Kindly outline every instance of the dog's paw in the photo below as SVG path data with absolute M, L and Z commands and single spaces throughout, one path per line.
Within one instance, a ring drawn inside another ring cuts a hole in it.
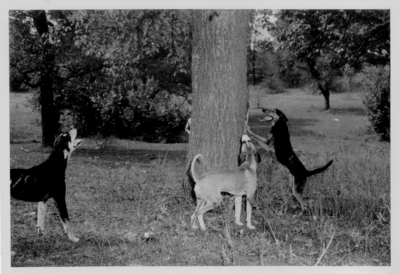
M 249 229 L 254 230 L 255 228 L 256 227 L 250 224 L 247 224 L 247 226 Z
M 37 233 L 40 237 L 41 236 L 44 234 L 44 229 L 38 226 L 36 227 L 37 231 Z
M 72 235 L 73 236 L 68 236 L 68 237 L 71 241 L 75 243 L 79 241 L 79 239 Z
M 239 221 L 234 222 L 239 226 L 243 226 L 243 223 Z
M 197 230 L 199 227 L 198 226 L 194 224 L 194 225 L 191 226 L 192 230 Z

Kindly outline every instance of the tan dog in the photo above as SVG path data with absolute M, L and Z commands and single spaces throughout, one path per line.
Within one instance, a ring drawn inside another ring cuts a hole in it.
M 197 205 L 195 211 L 191 217 L 192 229 L 198 228 L 195 222 L 196 216 L 202 230 L 206 229 L 203 219 L 203 214 L 219 205 L 222 200 L 221 192 L 226 192 L 235 196 L 235 221 L 237 225 L 242 226 L 240 220 L 242 196 L 246 194 L 247 208 L 247 218 L 246 220 L 248 229 L 256 229 L 251 223 L 252 203 L 254 206 L 254 196 L 257 186 L 257 173 L 256 175 L 257 164 L 261 161 L 260 156 L 248 137 L 245 133 L 241 139 L 241 155 L 245 155 L 245 161 L 238 168 L 221 171 L 211 172 L 205 173 L 200 176 L 195 172 L 195 163 L 199 158 L 203 158 L 201 154 L 196 155 L 193 160 L 191 166 L 191 173 L 196 185 L 194 189 L 197 199 Z

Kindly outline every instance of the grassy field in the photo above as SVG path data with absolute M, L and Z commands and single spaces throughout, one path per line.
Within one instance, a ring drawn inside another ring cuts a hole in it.
M 316 265 L 343 266 L 391 266 L 390 163 L 390 144 L 378 142 L 376 136 L 367 129 L 368 122 L 362 107 L 361 94 L 333 94 L 331 98 L 332 110 L 323 111 L 323 97 L 295 89 L 279 94 L 266 94 L 258 87 L 250 87 L 252 109 L 259 103 L 265 107 L 282 109 L 289 119 L 292 143 L 300 158 L 309 169 L 325 164 L 330 159 L 334 159 L 333 165 L 325 172 L 309 179 L 305 194 L 308 212 L 300 216 L 298 203 L 292 198 L 285 207 L 285 202 L 291 195 L 288 183 L 288 172 L 267 153 L 262 153 L 262 161 L 258 170 L 259 187 L 256 194 L 258 209 L 252 212 L 256 231 L 238 227 L 234 223 L 234 213 L 231 209 L 232 200 L 226 199 L 221 207 L 204 215 L 207 232 L 193 231 L 190 227 L 190 217 L 196 205 L 183 191 L 182 186 L 187 149 L 187 144 L 150 144 L 116 139 L 108 140 L 99 147 L 99 140 L 87 139 L 73 154 L 67 170 L 67 203 L 74 233 L 80 240 L 77 244 L 70 242 L 63 234 L 53 201 L 49 201 L 45 236 L 36 236 L 36 215 L 27 213 L 36 212 L 36 204 L 11 200 L 11 249 L 16 252 L 11 265 L 16 267 L 37 266 L 216 266 L 224 265 L 247 266 L 265 265 L 272 266 L 309 266 Z M 29 94 L 12 94 L 10 96 L 10 131 L 11 167 L 29 167 L 46 159 L 50 149 L 43 149 L 31 140 L 40 140 L 40 124 L 26 103 Z M 261 110 L 251 109 L 250 124 L 254 132 L 264 136 L 269 130 L 269 126 L 258 121 L 262 116 Z

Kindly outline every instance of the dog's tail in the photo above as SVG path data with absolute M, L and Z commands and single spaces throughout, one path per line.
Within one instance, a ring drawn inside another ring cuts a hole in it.
M 200 158 L 203 159 L 203 156 L 201 154 L 197 154 L 194 158 L 191 165 L 191 172 L 193 180 L 196 182 L 196 185 L 199 181 L 200 180 L 198 175 L 195 170 L 195 165 L 196 161 Z
M 332 164 L 333 160 L 330 161 L 324 166 L 311 171 L 308 171 L 307 177 L 317 174 L 324 171 Z

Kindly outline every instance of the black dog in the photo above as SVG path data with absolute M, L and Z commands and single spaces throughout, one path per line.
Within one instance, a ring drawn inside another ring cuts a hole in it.
M 267 145 L 274 148 L 277 160 L 288 169 L 294 178 L 294 182 L 291 183 L 293 194 L 300 204 L 303 211 L 306 210 L 302 196 L 308 177 L 324 171 L 332 164 L 333 160 L 330 161 L 324 166 L 311 171 L 307 170 L 294 152 L 290 140 L 290 136 L 287 124 L 288 120 L 282 111 L 278 109 L 271 111 L 267 109 L 263 109 L 263 112 L 273 116 L 274 122 L 267 140 Z
M 63 224 L 64 230 L 70 240 L 77 243 L 80 240 L 74 236 L 70 228 L 69 219 L 66 205 L 65 196 L 66 192 L 65 175 L 68 160 L 72 152 L 80 145 L 82 140 L 76 139 L 77 134 L 77 130 L 72 127 L 67 134 L 61 134 L 56 140 L 49 158 L 41 164 L 28 169 L 10 169 L 11 180 L 11 184 L 10 188 L 12 197 L 19 200 L 34 202 L 39 202 L 38 206 L 37 227 L 39 235 L 44 231 L 44 222 L 47 207 L 46 203 L 49 198 L 53 198 L 55 200 L 60 217 Z

